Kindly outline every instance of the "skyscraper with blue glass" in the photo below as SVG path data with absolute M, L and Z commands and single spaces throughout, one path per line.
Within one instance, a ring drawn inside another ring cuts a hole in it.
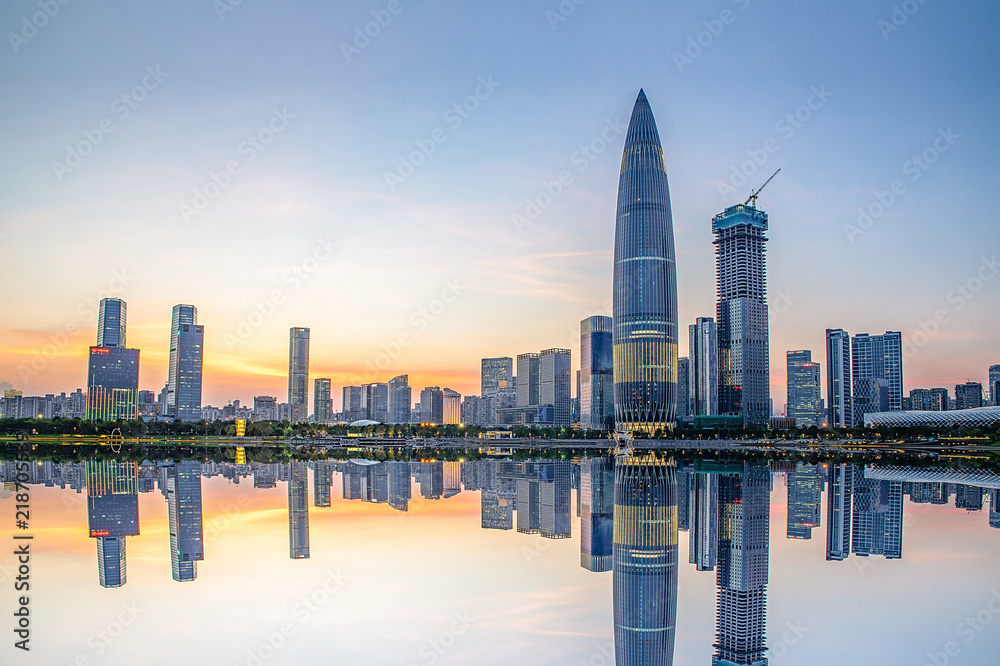
M 650 435 L 673 426 L 677 403 L 678 327 L 675 253 L 670 198 L 663 154 L 653 114 L 644 92 L 640 91 L 633 110 L 626 138 L 620 174 L 615 239 L 613 299 L 614 382 L 616 422 L 619 429 Z
M 611 317 L 603 316 L 593 316 L 581 321 L 581 362 L 579 391 L 581 427 L 585 429 L 602 430 L 610 429 L 614 416 L 613 336 L 613 321 Z
M 202 378 L 204 327 L 197 324 L 197 307 L 190 305 L 175 305 L 172 311 L 170 335 L 167 392 L 167 403 L 168 415 L 182 421 L 197 421 L 201 419 Z
M 717 309 L 719 392 L 719 414 L 741 415 L 745 426 L 767 427 L 771 415 L 769 373 L 769 330 L 766 298 L 765 233 L 768 228 L 768 215 L 753 205 L 741 204 L 729 208 L 711 219 L 717 258 Z
M 85 418 L 90 421 L 134 420 L 138 418 L 138 396 L 139 350 L 126 348 L 126 303 L 120 299 L 106 298 L 100 302 L 98 320 L 97 345 L 89 348 L 87 391 Z

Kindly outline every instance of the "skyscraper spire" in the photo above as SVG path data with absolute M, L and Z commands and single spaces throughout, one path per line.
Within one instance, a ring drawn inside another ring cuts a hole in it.
M 615 242 L 614 287 L 614 372 L 616 421 L 619 429 L 651 435 L 671 427 L 675 418 L 677 395 L 677 302 L 675 255 L 670 198 L 662 150 L 653 114 L 644 92 L 640 90 L 632 114 L 624 147 L 619 186 Z

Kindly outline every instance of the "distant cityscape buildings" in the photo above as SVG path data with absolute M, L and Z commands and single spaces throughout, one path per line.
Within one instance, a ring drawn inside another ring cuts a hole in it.
M 787 405 L 786 416 L 796 420 L 796 426 L 800 428 L 819 427 L 823 425 L 824 419 L 820 409 L 821 381 L 820 364 L 812 362 L 811 350 L 787 351 Z

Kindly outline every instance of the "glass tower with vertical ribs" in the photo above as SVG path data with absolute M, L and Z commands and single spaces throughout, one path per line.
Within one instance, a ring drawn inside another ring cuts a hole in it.
M 675 419 L 677 403 L 677 301 L 675 255 L 670 198 L 663 154 L 653 114 L 644 92 L 640 90 L 629 124 L 620 173 L 615 240 L 613 300 L 613 354 L 616 426 L 622 430 L 651 435 L 656 431 L 671 428 Z

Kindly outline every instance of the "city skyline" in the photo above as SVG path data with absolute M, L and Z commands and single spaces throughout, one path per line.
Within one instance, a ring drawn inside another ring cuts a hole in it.
M 356 385 L 407 373 L 415 386 L 440 385 L 473 395 L 479 359 L 556 346 L 576 348 L 575 321 L 610 312 L 615 185 L 630 100 L 642 86 L 657 110 L 671 182 L 678 256 L 679 322 L 710 313 L 714 289 L 710 218 L 726 206 L 739 203 L 778 165 L 784 169 L 760 203 L 771 217 L 769 275 L 771 396 L 784 396 L 784 351 L 822 348 L 822 329 L 899 330 L 917 353 L 907 358 L 907 388 L 983 381 L 997 300 L 990 211 L 988 193 L 996 176 L 992 89 L 963 85 L 990 77 L 988 61 L 973 45 L 995 7 L 982 5 L 983 21 L 927 6 L 898 33 L 882 34 L 879 8 L 857 1 L 822 19 L 823 32 L 780 29 L 790 21 L 777 7 L 735 6 L 736 22 L 689 64 L 684 51 L 713 16 L 695 8 L 651 8 L 639 31 L 657 31 L 597 59 L 583 45 L 635 20 L 608 7 L 587 7 L 554 29 L 541 9 L 515 2 L 486 11 L 501 33 L 531 44 L 529 51 L 551 63 L 540 72 L 528 55 L 501 62 L 491 56 L 501 37 L 431 45 L 422 31 L 442 29 L 437 11 L 408 11 L 368 49 L 348 62 L 338 44 L 370 16 L 359 8 L 313 8 L 310 22 L 276 8 L 240 8 L 226 24 L 202 8 L 183 7 L 161 21 L 165 29 L 191 31 L 240 49 L 239 35 L 263 29 L 307 38 L 332 20 L 345 34 L 321 40 L 334 68 L 300 67 L 302 54 L 270 46 L 249 55 L 256 76 L 246 82 L 241 65 L 194 68 L 207 54 L 178 52 L 172 38 L 109 40 L 126 13 L 81 31 L 69 12 L 20 49 L 4 52 L 12 98 L 42 102 L 52 112 L 33 117 L 16 104 L 2 113 L 10 135 L 0 232 L 0 257 L 28 288 L 4 294 L 7 315 L 0 330 L 0 381 L 33 395 L 84 388 L 79 373 L 102 294 L 130 300 L 130 345 L 144 351 L 139 387 L 156 391 L 167 378 L 168 350 L 161 344 L 170 306 L 197 303 L 205 330 L 204 403 L 284 393 L 283 331 L 300 323 L 316 330 L 312 367 L 336 385 Z M 204 210 L 185 221 L 179 213 L 229 160 L 242 160 L 241 142 L 265 129 L 274 136 Z M 68 174 L 52 171 L 106 114 L 116 128 Z M 392 190 L 385 181 L 439 125 L 446 139 Z M 796 53 L 796 63 L 773 79 L 751 75 L 777 54 Z M 87 52 L 92 40 L 116 43 L 111 53 L 66 60 L 63 47 Z M 364 289 L 341 289 L 330 314 L 314 308 L 333 285 L 361 284 Z M 738 34 L 770 34 L 769 49 L 747 53 Z M 119 246 L 107 260 L 78 264 L 77 253 L 100 256 L 111 236 Z M 374 84 L 390 63 L 405 63 L 409 75 Z M 199 242 L 180 251 L 180 237 L 174 229 L 198 229 Z M 832 57 L 848 43 L 864 64 Z M 143 99 L 132 109 L 116 98 L 136 90 Z M 735 91 L 748 101 L 737 110 L 727 102 Z M 12 6 L 3 16 L 12 27 L 22 19 Z M 520 318 L 534 322 L 527 330 L 507 324 Z M 823 10 L 797 7 L 800 20 Z M 409 68 L 435 70 L 432 81 Z

